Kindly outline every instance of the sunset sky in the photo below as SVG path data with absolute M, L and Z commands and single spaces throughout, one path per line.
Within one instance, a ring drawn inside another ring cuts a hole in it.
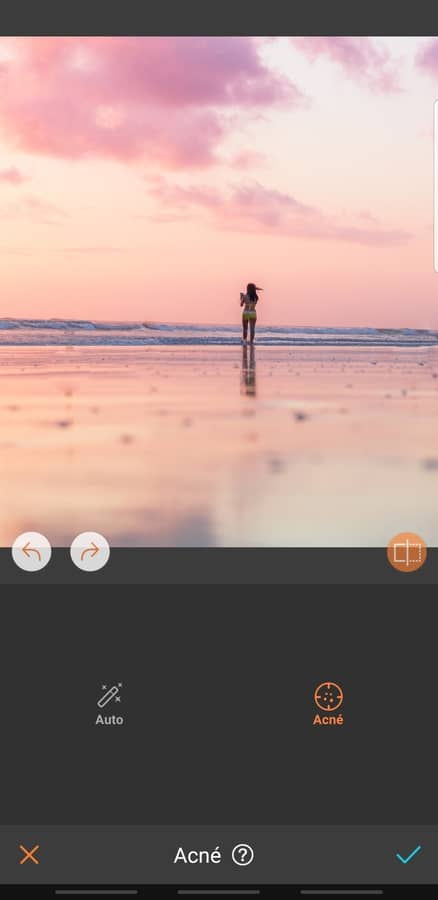
M 0 38 L 0 214 L 1 316 L 228 323 L 239 322 L 238 295 L 250 279 L 265 287 L 259 320 L 267 324 L 438 328 L 438 276 L 433 269 L 433 102 L 438 96 L 438 38 L 136 38 Z

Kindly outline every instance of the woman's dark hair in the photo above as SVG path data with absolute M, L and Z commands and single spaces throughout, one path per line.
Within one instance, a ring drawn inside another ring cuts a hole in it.
M 256 290 L 256 285 L 253 283 L 248 283 L 246 291 L 248 296 L 252 302 L 259 299 Z

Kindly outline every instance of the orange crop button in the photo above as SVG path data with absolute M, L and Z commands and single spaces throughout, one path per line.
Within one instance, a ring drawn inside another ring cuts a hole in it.
M 422 567 L 426 560 L 427 556 L 427 546 L 423 539 L 418 535 L 414 533 L 400 533 L 393 537 L 388 543 L 387 552 L 388 560 L 393 567 L 398 570 L 404 572 L 412 572 Z

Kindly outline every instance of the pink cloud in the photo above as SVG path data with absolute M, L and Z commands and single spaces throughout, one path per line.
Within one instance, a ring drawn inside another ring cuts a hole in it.
M 22 201 L 24 208 L 28 210 L 36 216 L 41 215 L 45 216 L 49 215 L 57 219 L 63 219 L 67 217 L 67 213 L 60 207 L 33 194 L 25 194 Z
M 431 75 L 438 75 L 438 38 L 433 38 L 432 40 L 427 42 L 425 46 L 421 48 L 417 56 L 416 62 L 419 67 L 423 69 Z
M 185 210 L 190 207 L 221 208 L 223 203 L 223 197 L 216 188 L 205 185 L 196 185 L 187 187 L 183 187 L 169 182 L 162 176 L 158 176 L 151 180 L 151 185 L 148 191 L 149 195 L 158 200 L 161 206 Z
M 56 205 L 37 196 L 32 194 L 23 194 L 16 202 L 4 204 L 0 207 L 0 219 L 11 220 L 26 220 L 36 224 L 55 225 L 62 224 L 67 217 L 67 213 L 62 209 Z
M 328 215 L 317 208 L 304 204 L 291 195 L 253 182 L 233 187 L 225 194 L 214 188 L 203 185 L 184 187 L 171 184 L 164 178 L 155 181 L 148 192 L 162 208 L 174 210 L 177 218 L 179 214 L 199 211 L 206 216 L 209 224 L 226 230 L 282 235 L 310 240 L 337 241 L 380 247 L 399 245 L 409 240 L 411 235 L 404 231 L 385 228 L 369 213 L 360 213 L 355 217 L 344 219 Z
M 400 86 L 394 62 L 391 58 L 389 51 L 368 37 L 322 36 L 320 37 L 305 37 L 292 39 L 294 47 L 307 55 L 309 59 L 315 60 L 322 56 L 327 57 L 340 66 L 347 75 L 353 79 L 363 82 L 371 89 L 379 92 L 388 93 L 399 91 Z
M 230 161 L 231 165 L 237 169 L 247 170 L 247 169 L 264 167 L 266 165 L 267 159 L 265 155 L 257 151 L 249 149 L 250 150 L 243 150 L 235 154 Z
M 64 247 L 59 252 L 69 254 L 100 254 L 100 253 L 112 255 L 113 254 L 122 254 L 127 252 L 127 248 L 108 245 L 97 245 L 95 246 L 86 246 Z
M 259 55 L 257 41 L 246 37 L 182 37 L 38 38 L 8 38 L 9 54 L 0 71 L 0 127 L 3 135 L 22 150 L 77 159 L 89 155 L 113 157 L 126 160 L 142 157 L 152 163 L 158 162 L 170 168 L 206 165 L 215 161 L 219 145 L 231 127 L 232 112 L 251 114 L 277 104 L 298 105 L 302 99 L 299 91 L 291 82 L 267 68 Z
M 0 170 L 0 182 L 7 183 L 13 185 L 19 185 L 27 180 L 27 176 L 23 175 L 16 167 L 12 166 L 2 170 Z

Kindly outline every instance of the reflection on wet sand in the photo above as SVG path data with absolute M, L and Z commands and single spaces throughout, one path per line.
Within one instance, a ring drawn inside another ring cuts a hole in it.
M 241 393 L 252 396 L 256 396 L 256 374 L 255 353 L 255 349 L 253 345 L 250 345 L 248 354 L 248 345 L 244 344 L 242 348 L 241 388 Z
M 438 475 L 437 417 L 438 403 L 438 348 L 267 347 L 260 343 L 256 346 L 106 347 L 2 347 L 0 422 L 0 545 L 9 547 L 20 532 L 37 531 L 46 535 L 53 546 L 69 546 L 74 536 L 89 528 L 104 535 L 112 546 L 386 546 L 390 537 L 409 527 L 433 547 L 437 537 Z

